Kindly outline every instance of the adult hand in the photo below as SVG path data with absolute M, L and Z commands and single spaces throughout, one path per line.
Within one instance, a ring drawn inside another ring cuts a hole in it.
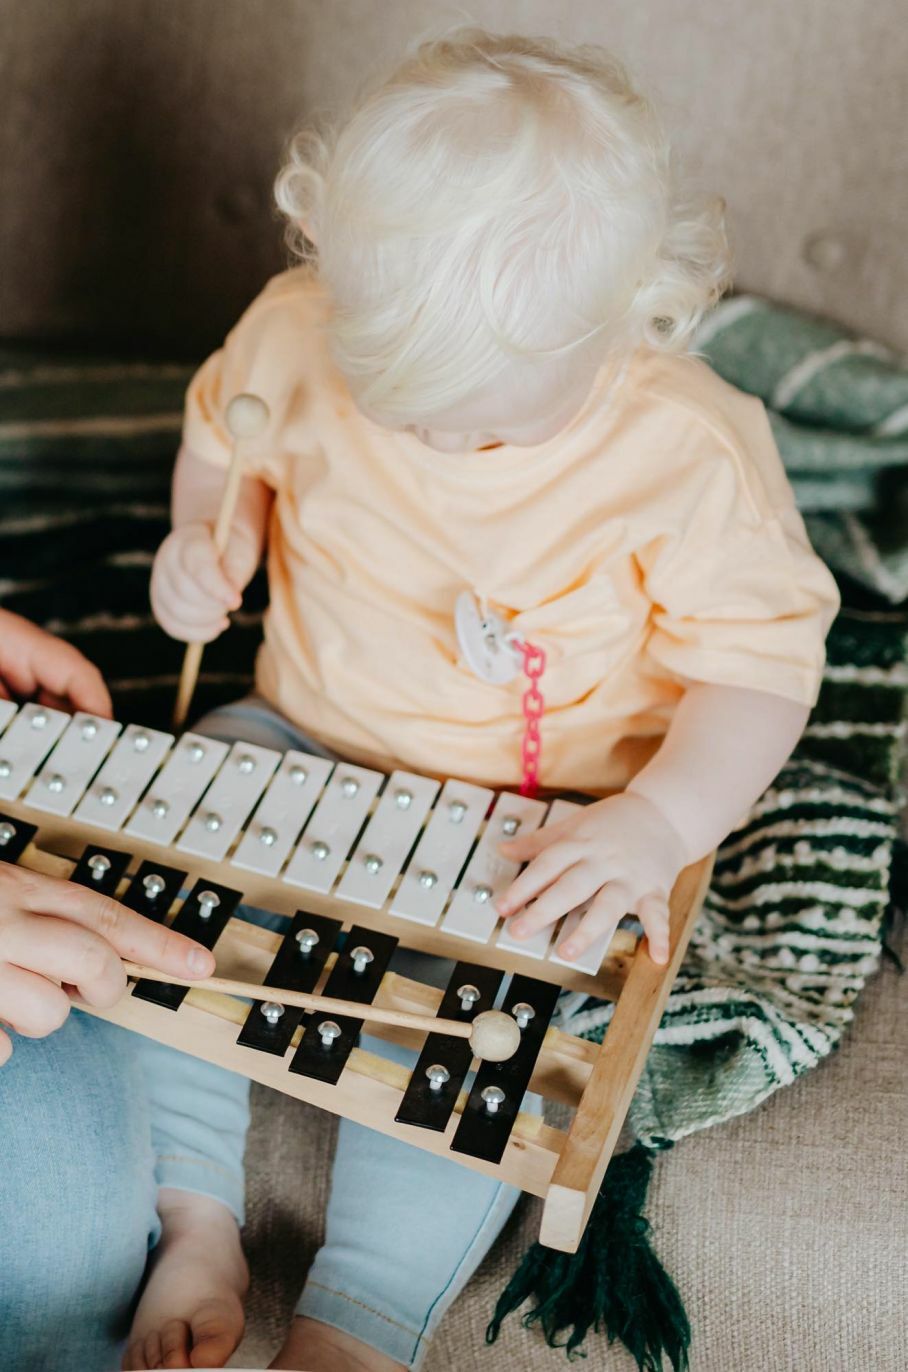
M 0 1021 L 22 1036 L 37 1038 L 49 1035 L 63 1024 L 71 1008 L 71 993 L 89 1005 L 104 1009 L 114 1005 L 126 989 L 126 976 L 121 959 L 128 958 L 181 978 L 200 978 L 214 973 L 215 956 L 191 940 L 128 909 L 108 897 L 66 881 L 0 862 Z M 0 1067 L 12 1054 L 11 1037 L 0 1028 Z
M 0 698 L 34 698 L 47 707 L 83 711 L 103 717 L 111 716 L 111 700 L 100 673 L 77 649 L 9 611 L 0 610 Z

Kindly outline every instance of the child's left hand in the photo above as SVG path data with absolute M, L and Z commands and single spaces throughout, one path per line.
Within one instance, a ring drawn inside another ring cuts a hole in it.
M 688 860 L 681 836 L 651 801 L 630 791 L 591 804 L 560 822 L 501 844 L 501 853 L 510 860 L 529 863 L 496 903 L 501 915 L 512 917 L 511 933 L 529 937 L 590 899 L 591 906 L 567 941 L 558 946 L 560 956 L 574 959 L 604 935 L 610 938 L 622 917 L 633 912 L 644 927 L 652 960 L 663 965 L 669 959 L 668 897 L 677 876 Z

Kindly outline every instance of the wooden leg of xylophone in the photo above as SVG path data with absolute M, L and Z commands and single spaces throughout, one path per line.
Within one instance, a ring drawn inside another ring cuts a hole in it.
M 706 892 L 712 868 L 711 858 L 682 871 L 671 895 L 670 958 L 666 966 L 657 966 L 650 957 L 646 943 L 641 941 L 598 1054 L 546 1196 L 540 1235 L 542 1244 L 569 1253 L 577 1249 L 615 1147 L 633 1095 Z

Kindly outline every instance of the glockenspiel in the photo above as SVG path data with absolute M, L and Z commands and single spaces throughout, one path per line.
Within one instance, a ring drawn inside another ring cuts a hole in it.
M 495 899 L 519 870 L 498 852 L 502 839 L 563 817 L 572 801 L 541 800 L 401 771 L 389 774 L 296 751 L 281 753 L 249 743 L 226 744 L 191 732 L 181 736 L 30 704 L 20 708 L 0 700 L 0 856 L 89 885 L 215 949 L 218 975 L 253 985 L 325 995 L 349 1002 L 467 1022 L 496 1005 L 515 1017 L 521 1033 L 516 1052 L 504 1062 L 474 1062 L 466 1038 L 382 1024 L 369 1030 L 419 1050 L 412 1072 L 358 1046 L 363 1020 L 352 1014 L 330 1018 L 282 1004 L 138 979 L 113 1010 L 90 1012 L 422 1148 L 443 1154 L 544 1198 L 540 1239 L 553 1248 L 576 1251 L 703 897 L 711 864 L 705 860 L 682 873 L 671 896 L 670 963 L 657 968 L 634 931 L 620 928 L 613 939 L 568 964 L 556 952 L 563 928 L 517 942 L 496 914 Z M 616 1002 L 603 1043 L 596 1045 L 551 1026 L 561 988 L 578 989 Z M 438 990 L 387 970 L 398 943 L 450 959 L 455 965 L 446 989 Z M 571 1109 L 570 1123 L 558 1129 L 520 1108 L 528 1089 Z M 290 916 L 288 932 L 278 936 L 235 916 L 241 902 Z

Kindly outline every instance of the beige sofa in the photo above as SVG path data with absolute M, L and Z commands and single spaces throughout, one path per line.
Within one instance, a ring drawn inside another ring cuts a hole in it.
M 458 21 L 464 6 L 420 0 L 0 0 L 0 333 L 11 338 L 91 341 L 121 349 L 195 357 L 218 339 L 281 258 L 280 230 L 269 208 L 269 185 L 284 139 L 297 120 L 317 109 L 341 106 L 374 66 L 414 36 Z M 701 184 L 723 191 L 728 201 L 742 285 L 834 316 L 896 346 L 907 344 L 908 86 L 908 25 L 898 0 L 562 0 L 481 0 L 472 13 L 491 27 L 549 31 L 605 42 L 627 57 L 677 127 L 682 158 Z M 694 1326 L 693 1372 L 901 1372 L 908 1364 L 905 1305 L 908 1102 L 903 1069 L 908 982 L 889 969 L 868 989 L 853 1030 L 837 1058 L 745 1119 L 685 1142 L 659 1164 L 650 1207 L 660 1250 L 686 1297 Z M 248 1337 L 236 1366 L 268 1361 L 319 1233 L 331 1149 L 332 1122 L 286 1100 L 257 1091 L 250 1147 L 250 1247 L 254 1276 Z M 427 1369 L 555 1369 L 565 1360 L 514 1322 L 493 1351 L 482 1343 L 489 1308 L 538 1217 L 528 1205 L 440 1329 Z M 591 1347 L 590 1368 L 627 1368 L 629 1358 L 601 1342 Z

